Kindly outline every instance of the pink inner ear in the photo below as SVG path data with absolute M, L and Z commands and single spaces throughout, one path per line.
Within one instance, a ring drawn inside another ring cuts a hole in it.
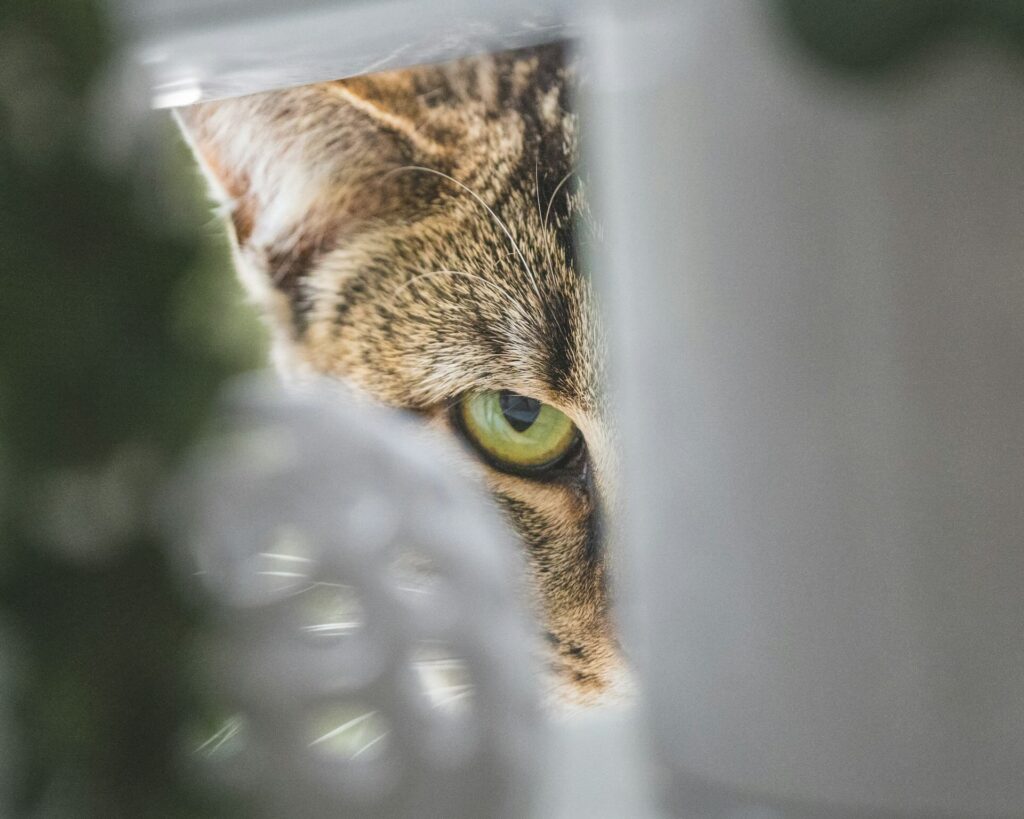
M 390 173 L 405 165 L 448 165 L 452 159 L 424 133 L 435 117 L 450 125 L 443 112 L 429 110 L 419 101 L 408 79 L 380 77 L 363 80 L 353 88 L 341 81 L 198 104 L 176 110 L 175 115 L 232 227 L 239 247 L 258 243 L 261 250 L 280 258 L 305 260 L 335 240 L 342 226 L 351 233 L 382 219 L 411 217 L 407 210 L 420 210 L 433 199 L 439 180 L 418 175 Z M 292 281 L 294 274 L 276 273 L 275 283 Z M 289 270 L 309 268 L 305 261 L 284 266 Z M 413 110 L 420 119 L 405 119 Z
M 249 196 L 241 199 L 236 199 L 236 204 L 233 208 L 230 215 L 235 231 L 237 239 L 239 245 L 245 244 L 253 231 L 254 225 L 254 215 Z
M 209 102 L 176 110 L 178 122 L 211 185 L 214 194 L 230 218 L 238 245 L 246 245 L 257 231 L 265 204 L 276 201 L 291 172 L 305 176 L 313 167 L 326 178 L 334 165 L 340 165 L 345 151 L 327 150 L 340 134 L 349 133 L 351 146 L 364 154 L 362 161 L 365 166 L 367 157 L 383 161 L 388 154 L 382 131 L 369 127 L 366 115 L 359 112 L 353 121 L 354 106 L 336 94 L 325 94 L 321 87 L 313 86 L 290 91 L 272 92 L 256 97 Z M 338 184 L 320 203 L 323 211 L 310 218 L 295 217 L 305 233 L 326 234 L 325 216 L 332 224 L 339 213 L 346 184 Z M 273 237 L 294 245 L 296 224 L 283 224 L 285 236 Z M 348 180 L 353 192 L 357 186 L 360 166 L 354 167 Z M 260 163 L 269 155 L 280 159 L 269 172 Z M 302 111 L 319 113 L 315 118 L 301 116 Z M 258 163 L 263 170 L 252 170 L 251 162 Z
M 219 198 L 223 198 L 230 209 L 230 216 L 239 244 L 245 243 L 253 232 L 255 220 L 255 210 L 250 191 L 251 187 L 249 175 L 243 168 L 231 167 L 224 162 L 215 140 L 208 130 L 206 121 L 211 112 L 211 107 L 220 104 L 215 102 L 182 108 L 175 111 L 179 124 Z

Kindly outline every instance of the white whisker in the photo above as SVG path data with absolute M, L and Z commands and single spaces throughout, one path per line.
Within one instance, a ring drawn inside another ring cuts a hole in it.
M 463 684 L 444 686 L 431 687 L 429 690 L 429 694 L 466 691 L 474 686 L 470 683 Z
M 284 599 L 289 599 L 289 600 L 302 595 L 314 589 L 318 584 L 315 582 L 311 582 L 310 584 L 293 590 L 289 590 L 289 592 Z M 305 574 L 300 576 L 305 577 Z
M 391 732 L 389 731 L 385 731 L 353 753 L 349 759 L 355 759 L 382 740 Z
M 539 153 L 535 155 L 535 194 L 537 209 L 537 214 L 539 219 L 542 219 L 542 212 L 540 200 L 539 165 Z
M 428 589 L 406 585 L 400 585 L 395 586 L 399 591 L 418 594 L 428 594 L 430 593 Z
M 196 748 L 194 752 L 199 753 L 209 749 L 207 753 L 212 755 L 214 753 L 228 741 L 238 734 L 242 727 L 242 721 L 238 718 L 232 718 L 208 739 Z
M 497 291 L 502 297 L 508 299 L 512 304 L 517 304 L 511 293 L 505 288 L 478 275 L 456 270 L 438 270 L 419 274 L 398 286 L 391 294 L 388 306 L 391 307 L 399 294 L 404 290 L 421 280 L 441 276 L 459 276 L 479 282 L 485 286 Z
M 446 698 L 433 703 L 433 708 L 438 708 L 446 706 L 470 696 L 472 692 L 471 690 L 465 690 Z
M 474 191 L 462 182 L 448 174 L 438 170 L 424 166 L 410 165 L 392 169 L 383 176 L 387 176 L 402 171 L 410 170 L 431 173 L 451 181 L 474 198 L 479 205 L 484 208 L 503 232 L 514 249 L 530 279 L 531 285 L 538 299 L 543 301 L 535 275 L 518 244 L 506 224 L 501 220 L 493 209 Z
M 439 658 L 437 659 L 423 659 L 415 661 L 418 668 L 434 670 L 441 670 L 460 669 L 464 667 L 465 663 L 459 659 L 453 658 Z
M 545 227 L 547 226 L 549 219 L 552 206 L 559 191 L 563 186 L 575 172 L 574 170 L 570 170 L 559 182 L 552 193 L 544 215 L 543 223 Z
M 360 626 L 359 621 L 343 621 L 310 625 L 302 627 L 302 631 L 314 634 L 336 632 L 342 632 L 354 630 Z
M 439 270 L 419 274 L 395 288 L 388 302 L 388 307 L 392 308 L 399 294 L 404 290 L 421 280 L 441 276 L 456 276 L 466 278 L 477 282 L 488 288 L 493 292 L 497 293 L 502 303 L 512 307 L 521 318 L 528 322 L 530 318 L 518 299 L 514 297 L 510 291 L 495 282 L 490 281 L 478 275 L 462 271 L 450 270 Z
M 309 747 L 315 746 L 331 739 L 358 725 L 370 719 L 377 714 L 377 710 L 371 710 L 340 725 L 309 743 Z
M 263 557 L 284 561 L 308 563 L 313 562 L 310 558 L 294 555 L 284 554 L 280 553 L 260 552 L 259 555 Z

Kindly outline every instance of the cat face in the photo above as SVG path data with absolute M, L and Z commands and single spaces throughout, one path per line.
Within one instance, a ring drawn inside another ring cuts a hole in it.
M 238 271 L 269 317 L 279 363 L 287 369 L 308 369 L 342 379 L 384 403 L 416 412 L 440 432 L 464 440 L 465 466 L 481 476 L 524 544 L 559 692 L 574 701 L 592 701 L 607 693 L 618 675 L 617 649 L 609 620 L 603 519 L 611 503 L 612 450 L 601 394 L 601 343 L 590 287 L 576 260 L 574 229 L 589 229 L 585 198 L 573 171 L 577 147 L 577 121 L 567 108 L 570 76 L 560 46 L 546 47 L 204 104 L 178 111 L 179 121 L 229 218 Z M 497 426 L 510 423 L 531 440 L 515 434 L 493 446 Z

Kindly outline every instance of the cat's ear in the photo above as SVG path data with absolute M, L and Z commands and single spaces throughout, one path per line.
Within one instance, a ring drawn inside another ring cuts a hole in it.
M 330 83 L 194 105 L 175 111 L 176 118 L 208 180 L 213 195 L 230 222 L 247 283 L 262 289 L 269 285 L 294 300 L 301 295 L 302 280 L 322 254 L 337 247 L 362 230 L 391 218 L 410 218 L 409 209 L 422 200 L 423 191 L 411 188 L 433 183 L 421 175 L 393 173 L 404 166 L 430 163 L 437 145 L 416 129 L 406 94 L 365 93 L 356 83 Z
M 231 220 L 239 246 L 254 245 L 268 248 L 303 234 L 331 232 L 348 220 L 378 217 L 400 204 L 384 194 L 396 193 L 387 184 L 387 171 L 418 160 L 426 143 L 414 144 L 411 138 L 416 129 L 396 127 L 401 119 L 391 111 L 357 95 L 341 82 L 206 103 L 176 110 L 175 116 L 210 184 L 212 193 Z

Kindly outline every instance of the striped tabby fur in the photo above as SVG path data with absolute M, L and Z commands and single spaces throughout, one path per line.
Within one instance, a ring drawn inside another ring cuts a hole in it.
M 524 543 L 548 642 L 556 692 L 573 702 L 595 703 L 617 687 L 620 663 L 609 617 L 603 518 L 611 502 L 613 463 L 610 436 L 601 396 L 602 355 L 592 293 L 577 259 L 575 230 L 592 230 L 581 185 L 574 172 L 579 128 L 570 107 L 572 76 L 563 47 L 555 45 L 202 104 L 178 111 L 179 121 L 228 216 L 239 273 L 270 319 L 278 362 L 287 369 L 316 371 L 343 379 L 381 402 L 414 411 L 444 434 L 457 435 L 447 412 L 453 401 L 472 389 L 507 389 L 548 402 L 569 416 L 584 434 L 585 449 L 571 468 L 545 481 L 515 476 L 493 469 L 466 451 L 465 467 L 480 474 Z

